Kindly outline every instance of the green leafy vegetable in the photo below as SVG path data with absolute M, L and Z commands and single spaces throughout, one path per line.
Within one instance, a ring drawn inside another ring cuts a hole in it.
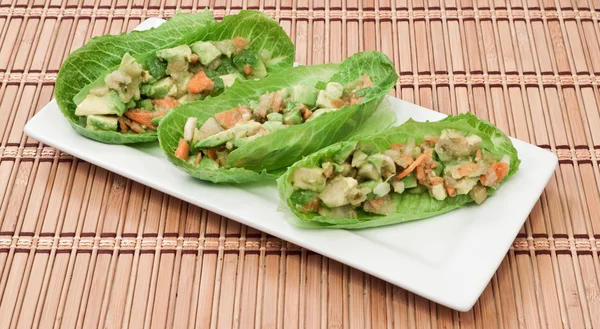
M 195 177 L 214 182 L 248 182 L 275 178 L 289 165 L 307 155 L 335 142 L 349 138 L 355 134 L 382 130 L 392 126 L 396 119 L 392 112 L 380 113 L 377 109 L 383 98 L 396 83 L 397 77 L 392 63 L 384 54 L 377 52 L 366 52 L 353 55 L 342 63 L 295 67 L 256 81 L 251 80 L 238 82 L 218 97 L 182 105 L 165 116 L 159 127 L 159 141 L 162 149 L 173 163 Z M 332 81 L 346 84 L 362 77 L 365 73 L 369 75 L 374 85 L 358 105 L 346 106 L 337 111 L 326 113 L 312 121 L 275 131 L 245 144 L 231 152 L 227 159 L 226 167 L 210 171 L 199 168 L 174 156 L 179 139 L 183 137 L 183 128 L 188 117 L 197 117 L 198 127 L 214 114 L 257 100 L 263 94 L 302 84 L 313 86 L 320 81 Z M 369 129 L 361 127 L 369 121 Z
M 459 195 L 439 201 L 432 197 L 427 193 L 414 194 L 410 193 L 391 193 L 392 200 L 396 203 L 396 212 L 388 216 L 370 214 L 359 209 L 357 218 L 337 219 L 328 218 L 315 213 L 303 213 L 296 209 L 293 200 L 295 190 L 291 183 L 292 174 L 298 168 L 320 166 L 324 159 L 333 157 L 340 152 L 345 152 L 349 149 L 354 149 L 359 142 L 362 151 L 369 152 L 382 152 L 390 148 L 392 144 L 402 144 L 413 138 L 417 144 L 423 142 L 425 135 L 441 133 L 442 130 L 451 129 L 462 131 L 465 135 L 473 134 L 483 138 L 480 147 L 499 159 L 504 155 L 510 156 L 510 169 L 506 178 L 511 177 L 518 169 L 520 163 L 517 152 L 509 138 L 501 131 L 490 123 L 468 113 L 455 116 L 449 116 L 442 120 L 435 122 L 417 122 L 412 119 L 401 125 L 368 137 L 363 134 L 359 138 L 334 144 L 308 156 L 292 165 L 278 180 L 278 189 L 282 202 L 281 209 L 289 213 L 289 217 L 294 225 L 310 228 L 333 228 L 356 229 L 388 225 L 426 218 L 441 214 L 461 207 L 471 202 L 471 198 L 466 195 Z M 494 194 L 493 189 L 488 189 L 488 195 Z
M 75 96 L 82 97 L 82 90 L 89 89 L 102 82 L 105 75 L 118 67 L 125 53 L 129 53 L 141 63 L 145 64 L 157 76 L 164 75 L 165 68 L 162 63 L 153 62 L 154 54 L 157 50 L 169 48 L 202 40 L 212 41 L 230 39 L 236 36 L 247 38 L 250 42 L 248 48 L 258 53 L 266 48 L 272 56 L 266 68 L 269 74 L 292 66 L 295 53 L 294 46 L 285 32 L 275 20 L 260 12 L 243 10 L 239 14 L 227 16 L 220 22 L 216 22 L 209 11 L 205 11 L 196 14 L 178 13 L 160 26 L 147 31 L 134 31 L 128 34 L 108 35 L 94 38 L 85 45 L 72 53 L 63 64 L 59 72 L 56 83 L 55 96 L 62 113 L 77 132 L 89 138 L 106 143 L 119 144 L 153 141 L 157 139 L 157 133 L 152 131 L 141 134 L 125 134 L 117 132 L 85 130 L 85 122 L 75 115 Z

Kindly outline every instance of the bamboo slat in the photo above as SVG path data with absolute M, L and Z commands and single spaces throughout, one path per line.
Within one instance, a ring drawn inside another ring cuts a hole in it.
M 302 0 L 148 1 L 0 0 L 0 328 L 487 328 L 600 328 L 600 168 L 600 89 L 600 2 L 588 0 L 515 0 L 509 1 L 391 0 Z M 459 313 L 329 259 L 108 172 L 24 136 L 23 125 L 52 98 L 56 74 L 66 56 L 94 36 L 131 30 L 147 17 L 175 15 L 176 10 L 197 11 L 209 5 L 217 19 L 243 8 L 262 10 L 278 20 L 297 46 L 296 61 L 307 65 L 341 60 L 358 51 L 379 49 L 392 59 L 400 76 L 393 95 L 443 113 L 455 114 L 469 111 L 496 124 L 508 134 L 555 152 L 561 161 L 558 168 L 487 288 L 470 312 Z

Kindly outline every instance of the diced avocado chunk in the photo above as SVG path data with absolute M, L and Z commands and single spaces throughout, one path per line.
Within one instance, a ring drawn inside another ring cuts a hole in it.
M 198 55 L 200 61 L 203 65 L 207 65 L 217 58 L 221 56 L 222 52 L 210 42 L 202 41 L 198 41 L 191 45 L 192 51 Z
M 444 200 L 447 196 L 447 193 L 443 184 L 439 184 L 437 185 L 433 185 L 430 190 L 430 195 L 435 198 L 435 199 L 440 201 Z
M 323 174 L 323 169 L 317 167 L 311 168 L 300 167 L 295 170 L 292 174 L 291 178 L 292 184 L 295 188 L 320 192 L 325 189 L 326 183 L 326 178 Z
M 359 168 L 358 175 L 365 178 L 374 180 L 378 180 L 381 178 L 381 174 L 379 169 L 376 166 L 369 162 L 362 164 Z
M 168 95 L 170 91 L 174 84 L 172 77 L 166 77 L 159 80 L 152 84 L 147 84 L 143 85 L 141 89 L 141 93 L 151 98 L 162 98 Z
M 228 74 L 224 75 L 221 75 L 220 78 L 222 79 L 224 87 L 231 87 L 237 79 L 241 80 L 245 80 L 245 79 L 239 72 L 235 72 L 233 73 Z
M 252 121 L 244 123 L 238 124 L 233 127 L 229 129 L 208 137 L 196 143 L 195 148 L 211 148 L 219 146 L 238 138 L 242 138 L 256 134 L 257 131 L 261 129 L 262 125 L 257 122 Z
M 456 193 L 460 195 L 463 194 L 468 194 L 476 185 L 478 181 L 478 178 L 473 178 L 465 177 L 457 180 L 453 187 L 456 189 Z
M 118 92 L 122 102 L 127 103 L 132 99 L 136 101 L 140 99 L 140 85 L 145 82 L 146 82 L 152 78 L 147 71 L 143 70 L 142 66 L 137 63 L 136 59 L 127 53 L 125 53 L 118 69 L 108 74 L 104 78 L 104 83 L 108 88 Z
M 479 184 L 478 184 L 468 193 L 469 197 L 473 200 L 478 204 L 480 204 L 484 202 L 487 198 L 487 189 L 483 186 Z
M 337 163 L 341 164 L 346 161 L 350 155 L 351 154 L 355 151 L 356 147 L 354 144 L 347 144 L 339 150 L 332 156 L 332 160 Z
M 178 79 L 176 79 L 175 83 L 177 90 L 175 95 L 171 95 L 177 98 L 181 97 L 189 92 L 188 91 L 187 85 L 193 76 L 194 75 L 190 72 L 183 72 L 178 75 Z
M 235 51 L 235 46 L 233 41 L 231 40 L 223 40 L 219 41 L 213 41 L 212 44 L 223 54 L 229 58 L 232 56 Z
M 441 132 L 441 134 L 435 146 L 435 150 L 438 156 L 441 161 L 450 161 L 456 158 L 462 157 L 466 157 L 474 153 L 477 149 L 482 140 L 478 135 L 472 135 L 465 138 L 464 134 L 460 131 L 450 129 L 446 129 Z
M 338 108 L 334 105 L 333 100 L 337 98 L 335 98 L 329 95 L 326 91 L 322 90 L 320 91 L 319 92 L 318 97 L 316 102 L 316 106 L 319 108 L 334 108 L 332 109 Z
M 319 92 L 318 90 L 310 86 L 304 85 L 296 85 L 292 87 L 291 96 L 291 101 L 295 103 L 301 103 L 311 108 L 315 106 Z
M 144 109 L 150 111 L 154 111 L 154 106 L 151 99 L 143 99 L 137 102 L 137 107 L 141 109 Z
M 286 128 L 286 127 L 282 122 L 278 121 L 268 121 L 263 124 L 263 125 L 266 130 L 271 133 L 272 132 Z
M 166 70 L 166 74 L 171 75 L 174 79 L 178 78 L 179 74 L 183 73 L 187 73 L 190 65 L 189 60 L 190 62 L 191 50 L 188 45 L 181 45 L 176 47 L 157 51 L 156 55 L 160 58 L 168 61 L 167 69 Z
M 116 131 L 118 126 L 118 118 L 113 116 L 91 115 L 87 115 L 87 123 L 86 128 L 92 130 L 96 129 L 99 130 L 112 131 Z
M 404 188 L 406 189 L 413 188 L 417 186 L 417 181 L 415 176 L 411 174 L 403 179 L 402 180 L 403 184 L 404 182 Z
M 272 112 L 267 115 L 267 119 L 270 121 L 276 121 L 283 122 L 284 119 L 282 114 L 277 112 Z
M 356 190 L 358 186 L 358 182 L 354 179 L 350 177 L 337 176 L 329 182 L 323 191 L 319 194 L 319 198 L 322 200 L 324 204 L 331 208 L 342 206 L 350 203 L 349 194 L 355 190 Z
M 252 67 L 252 71 L 248 76 L 249 78 L 256 79 L 266 77 L 268 74 L 266 67 L 264 63 L 261 59 L 257 59 L 259 60 L 256 62 L 255 66 Z
M 209 156 L 203 156 L 199 163 L 199 168 L 205 170 L 216 170 L 219 168 L 219 164 L 213 160 L 208 157 Z
M 110 90 L 102 96 L 98 96 L 93 94 L 88 94 L 84 100 L 77 106 L 75 113 L 77 116 L 96 115 L 114 114 L 121 117 L 126 109 L 126 104 L 122 102 L 117 92 Z
M 334 98 L 341 98 L 343 94 L 343 91 L 344 87 L 340 84 L 336 82 L 328 82 L 325 88 L 325 92 L 331 97 Z
M 165 49 L 160 50 L 156 52 L 156 56 L 161 59 L 169 61 L 175 58 L 183 58 L 187 60 L 189 62 L 190 57 L 192 51 L 189 46 L 184 44 L 176 47 Z
M 217 147 L 226 143 L 234 139 L 234 135 L 232 130 L 227 130 L 208 137 L 196 143 L 195 148 L 212 148 Z
M 367 212 L 372 213 L 383 215 L 387 215 L 396 211 L 396 203 L 391 199 L 390 195 L 385 195 L 385 196 L 369 200 L 369 201 L 365 202 L 363 206 L 363 210 Z
M 337 110 L 336 108 L 320 108 L 313 112 L 313 113 L 309 119 L 306 121 L 311 121 L 317 118 L 326 113 L 333 112 Z
M 391 183 L 392 186 L 394 190 L 394 192 L 399 194 L 403 193 L 405 189 L 405 185 L 403 181 L 392 180 Z
M 340 207 L 330 208 L 321 207 L 318 212 L 322 216 L 333 219 L 356 219 L 357 215 L 356 211 L 349 205 L 345 205 Z
M 293 125 L 300 124 L 304 121 L 302 121 L 302 117 L 299 110 L 295 111 L 289 112 L 283 115 L 283 120 L 284 124 L 289 125 Z

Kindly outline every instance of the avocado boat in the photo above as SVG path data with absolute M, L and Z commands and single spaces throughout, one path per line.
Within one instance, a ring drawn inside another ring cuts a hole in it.
M 292 66 L 295 53 L 294 46 L 282 28 L 270 17 L 256 11 L 243 11 L 237 15 L 226 16 L 222 22 L 216 22 L 208 10 L 198 14 L 177 14 L 159 27 L 146 31 L 135 31 L 128 34 L 95 38 L 69 56 L 61 68 L 56 83 L 56 98 L 61 110 L 76 131 L 89 138 L 106 143 L 122 144 L 157 140 L 157 126 L 164 115 L 173 108 L 182 104 L 217 96 L 238 81 L 259 79 Z
M 383 108 L 376 112 L 379 104 L 398 79 L 391 61 L 383 54 L 378 52 L 356 53 L 341 63 L 295 67 L 257 81 L 244 81 L 233 86 L 219 97 L 200 102 L 194 102 L 180 106 L 164 117 L 158 130 L 160 144 L 170 161 L 193 176 L 207 181 L 240 183 L 276 178 L 286 167 L 304 156 L 331 144 L 359 133 L 363 134 L 391 127 L 397 118 L 392 112 Z
M 311 228 L 339 228 L 354 229 L 387 225 L 425 218 L 444 213 L 471 203 L 482 204 L 505 181 L 517 171 L 520 161 L 510 139 L 493 125 L 470 114 L 455 115 L 436 122 L 418 122 L 410 120 L 401 125 L 371 136 L 334 144 L 304 158 L 291 166 L 278 180 L 278 188 L 282 201 L 283 209 L 287 209 L 293 224 Z

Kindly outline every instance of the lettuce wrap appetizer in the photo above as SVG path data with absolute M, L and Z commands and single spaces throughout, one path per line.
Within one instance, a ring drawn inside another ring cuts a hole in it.
M 245 81 L 237 83 L 218 97 L 199 103 L 195 102 L 183 105 L 172 111 L 164 117 L 158 130 L 160 144 L 170 161 L 196 178 L 216 182 L 231 182 L 240 183 L 275 178 L 284 171 L 286 167 L 308 154 L 358 133 L 365 133 L 364 126 L 368 120 L 368 129 L 375 131 L 388 128 L 395 123 L 396 117 L 389 109 L 386 115 L 374 115 L 382 99 L 396 83 L 397 77 L 392 63 L 384 54 L 377 52 L 366 52 L 355 54 L 339 64 L 330 64 L 295 67 L 257 81 Z
M 134 31 L 128 34 L 106 36 L 95 38 L 69 56 L 61 68 L 56 81 L 56 98 L 61 110 L 76 131 L 85 136 L 101 142 L 119 144 L 153 141 L 157 139 L 157 127 L 164 114 L 178 105 L 219 95 L 236 81 L 261 78 L 292 66 L 295 51 L 290 39 L 276 21 L 261 13 L 252 11 L 243 11 L 237 15 L 226 16 L 222 22 L 216 22 L 208 10 L 198 14 L 177 14 L 159 27 L 146 31 Z
M 412 119 L 401 125 L 368 137 L 355 139 L 334 144 L 304 158 L 293 165 L 278 180 L 278 188 L 282 201 L 282 206 L 293 213 L 290 217 L 295 225 L 312 228 L 339 228 L 354 229 L 381 226 L 425 218 L 444 213 L 471 203 L 481 204 L 507 179 L 517 171 L 520 161 L 510 139 L 490 123 L 468 113 L 455 116 L 450 116 L 438 122 L 417 122 Z

